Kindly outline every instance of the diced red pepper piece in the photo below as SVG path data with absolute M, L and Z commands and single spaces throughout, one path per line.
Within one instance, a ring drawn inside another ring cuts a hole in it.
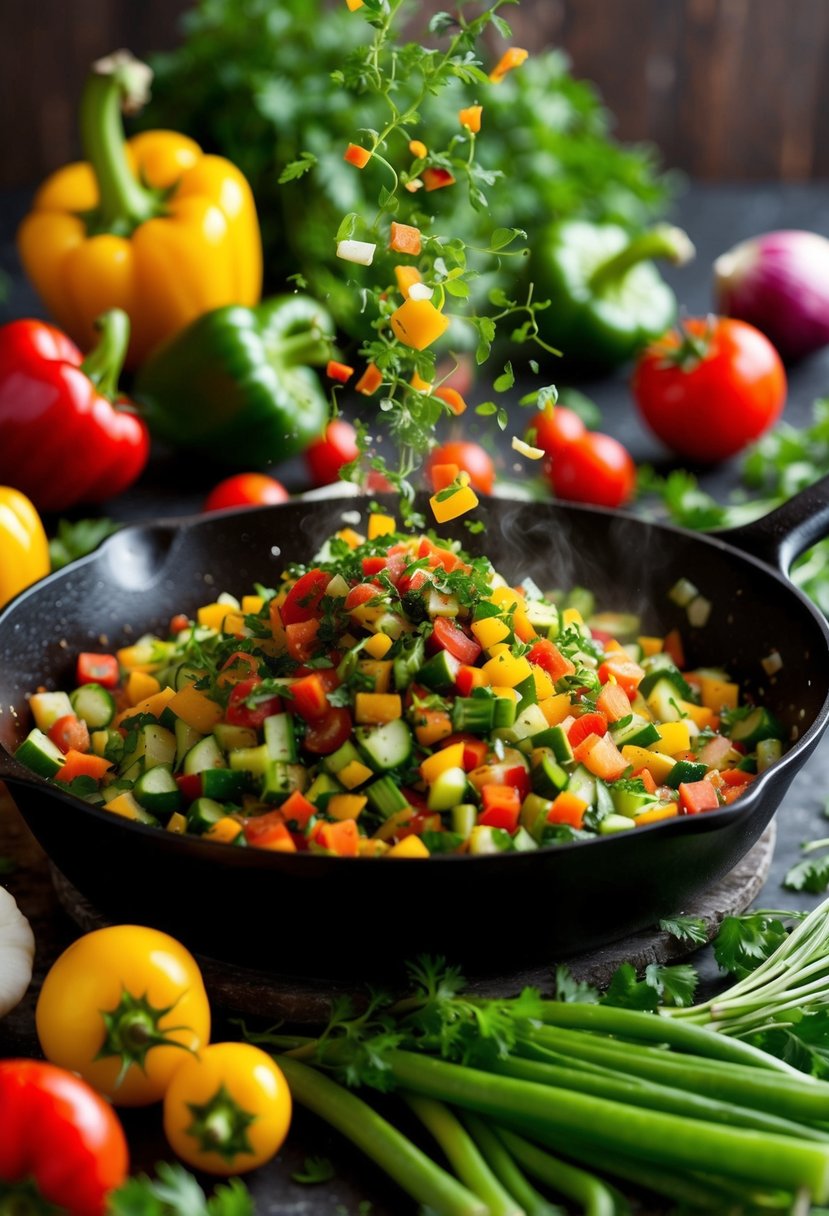
M 517 829 L 522 799 L 518 789 L 510 785 L 491 784 L 483 787 L 481 794 L 483 811 L 478 818 L 478 823 L 484 826 L 502 828 L 511 832 Z
M 350 142 L 347 146 L 343 159 L 359 169 L 363 169 L 371 158 L 372 153 L 359 145 Z
M 300 662 L 304 662 L 313 657 L 314 645 L 320 624 L 319 620 L 307 620 L 293 624 L 287 625 L 285 629 L 287 650 L 290 656 Z
M 364 395 L 372 395 L 383 384 L 383 375 L 374 363 L 369 363 L 366 368 L 363 374 L 354 386 L 356 391 Z
M 683 641 L 679 630 L 675 629 L 669 632 L 665 637 L 663 643 L 663 649 L 669 656 L 674 663 L 680 670 L 684 669 L 686 664 Z
M 710 781 L 704 779 L 700 781 L 679 784 L 679 798 L 681 810 L 686 814 L 694 814 L 720 807 L 719 797 L 716 790 Z
M 645 675 L 644 670 L 624 652 L 612 652 L 599 667 L 598 672 L 599 678 L 603 684 L 607 684 L 612 676 L 630 699 L 634 697 L 639 684 Z
M 304 829 L 308 822 L 316 813 L 316 808 L 300 791 L 294 790 L 279 809 L 285 822 L 295 824 L 298 829 Z
M 583 714 L 577 718 L 568 731 L 568 739 L 572 747 L 575 748 L 590 735 L 594 734 L 601 737 L 607 732 L 607 720 L 601 712 Z
M 538 639 L 526 655 L 529 662 L 544 669 L 554 682 L 564 676 L 575 673 L 575 664 L 563 655 L 559 649 L 549 639 Z
M 90 745 L 89 731 L 86 722 L 80 719 L 74 713 L 61 716 L 53 724 L 47 733 L 49 738 L 64 754 L 74 751 L 85 753 L 89 751 Z M 64 776 L 64 780 L 70 780 Z
M 460 472 L 459 466 L 454 463 L 443 463 L 441 464 L 434 464 L 430 467 L 429 474 L 434 492 L 438 492 L 446 488 L 457 480 Z
M 387 557 L 380 555 L 371 555 L 363 558 L 361 563 L 364 576 L 370 576 L 375 575 L 387 568 Z
M 610 734 L 600 735 L 589 735 L 574 750 L 574 755 L 578 763 L 583 764 L 594 775 L 606 781 L 616 780 L 627 770 L 628 764 L 616 746 Z
M 76 671 L 76 685 L 82 685 L 88 683 L 98 683 L 105 688 L 110 689 L 117 687 L 120 679 L 119 663 L 116 656 L 109 654 L 102 654 L 83 652 L 78 655 Z
M 324 716 L 330 707 L 325 686 L 319 672 L 312 673 L 292 682 L 291 691 L 293 695 L 292 708 L 301 717 L 307 721 L 315 720 Z
M 467 404 L 459 392 L 453 388 L 446 386 L 435 389 L 433 395 L 443 401 L 449 408 L 452 413 L 457 416 L 465 412 L 467 408 Z
M 320 822 L 314 830 L 311 837 L 312 841 L 324 848 L 340 856 L 357 856 L 359 839 L 359 833 L 356 821 L 351 819 L 334 823 Z
M 183 612 L 172 616 L 169 627 L 169 634 L 174 637 L 186 629 L 190 626 L 190 620 Z
M 185 802 L 190 803 L 202 796 L 203 790 L 203 784 L 201 774 L 177 774 L 175 780 Z
M 55 775 L 55 779 L 62 782 L 69 782 L 80 776 L 90 777 L 96 780 L 100 780 L 112 766 L 111 762 L 99 756 L 72 749 L 66 751 L 66 756 L 64 764 Z
M 326 369 L 326 373 L 327 377 L 341 383 L 345 383 L 350 379 L 354 372 L 353 368 L 339 361 L 333 360 L 329 360 Z
M 266 695 L 260 699 L 256 698 L 256 689 L 262 682 L 261 677 L 255 676 L 236 684 L 231 691 L 225 712 L 225 721 L 232 725 L 258 730 L 269 716 L 281 712 L 283 703 L 278 696 Z M 247 699 L 254 697 L 255 703 L 247 705 Z
M 428 192 L 450 186 L 455 183 L 455 178 L 449 170 L 441 167 L 429 166 L 422 171 L 421 176 L 425 190 Z
M 530 791 L 530 778 L 527 769 L 520 765 L 514 765 L 502 769 L 501 775 L 503 779 L 503 783 L 516 788 L 522 801 Z
M 444 617 L 437 617 L 434 622 L 433 637 L 439 648 L 443 649 L 466 665 L 472 665 L 481 653 L 481 647 L 477 642 L 467 636 L 459 626 Z

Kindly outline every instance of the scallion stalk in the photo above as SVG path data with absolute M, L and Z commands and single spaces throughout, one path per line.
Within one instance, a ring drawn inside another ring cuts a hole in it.
M 506 1128 L 497 1127 L 497 1133 L 506 1148 L 517 1161 L 534 1176 L 557 1192 L 581 1205 L 585 1216 L 616 1216 L 616 1203 L 611 1190 L 596 1177 L 555 1157 Z
M 505 1188 L 516 1200 L 529 1216 L 563 1216 L 561 1209 L 551 1204 L 532 1186 L 493 1129 L 479 1116 L 468 1111 L 463 1114 L 463 1122 L 479 1146 L 488 1163 Z

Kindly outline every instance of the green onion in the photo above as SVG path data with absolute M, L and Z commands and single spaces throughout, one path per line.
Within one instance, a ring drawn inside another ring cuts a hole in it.
M 508 1150 L 519 1163 L 541 1181 L 566 1197 L 574 1200 L 581 1205 L 586 1216 L 616 1216 L 616 1202 L 610 1189 L 602 1182 L 586 1172 L 556 1158 L 509 1130 L 498 1127 L 496 1132 Z
M 466 1111 L 463 1116 L 463 1122 L 479 1146 L 491 1168 L 508 1192 L 515 1198 L 527 1216 L 561 1216 L 560 1209 L 550 1204 L 543 1196 L 539 1194 L 526 1178 L 505 1146 L 493 1129 L 481 1117 Z

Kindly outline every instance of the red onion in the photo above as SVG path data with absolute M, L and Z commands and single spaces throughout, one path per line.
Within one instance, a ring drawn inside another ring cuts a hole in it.
M 797 230 L 787 230 L 769 233 L 742 242 L 716 259 L 714 266 L 718 311 L 750 323 L 767 335 L 785 360 L 794 361 L 829 344 L 829 240 L 815 233 Z

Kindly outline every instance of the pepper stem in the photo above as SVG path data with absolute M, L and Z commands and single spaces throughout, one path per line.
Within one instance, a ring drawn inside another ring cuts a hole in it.
M 96 177 L 100 199 L 93 218 L 94 229 L 127 236 L 139 225 L 158 212 L 158 197 L 138 181 L 131 170 L 126 157 L 122 112 L 133 113 L 147 100 L 152 73 L 150 68 L 136 59 L 127 51 L 118 51 L 93 63 L 82 94 L 80 108 L 80 127 L 83 149 Z
M 595 268 L 589 278 L 588 287 L 598 295 L 623 277 L 634 266 L 643 261 L 662 257 L 675 264 L 680 265 L 690 260 L 695 254 L 695 249 L 690 239 L 682 229 L 668 224 L 659 224 L 643 233 L 631 238 L 623 248 Z
M 126 312 L 118 308 L 107 311 L 96 320 L 96 326 L 101 335 L 99 342 L 86 357 L 81 365 L 81 369 L 98 389 L 101 394 L 114 401 L 118 392 L 118 383 L 129 343 L 130 333 L 130 321 Z

